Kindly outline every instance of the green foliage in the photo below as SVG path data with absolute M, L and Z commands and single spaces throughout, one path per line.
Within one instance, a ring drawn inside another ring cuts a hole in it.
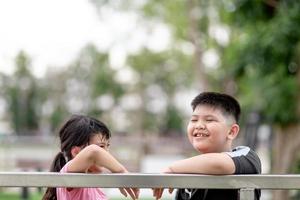
M 232 21 L 226 21 L 233 26 L 233 38 L 229 47 L 224 50 L 223 63 L 223 69 L 228 72 L 227 76 L 232 76 L 238 81 L 240 94 L 244 100 L 245 105 L 257 110 L 261 110 L 266 118 L 272 122 L 284 125 L 297 122 L 300 118 L 297 114 L 297 91 L 299 91 L 299 86 L 296 79 L 296 74 L 300 64 L 296 59 L 299 55 L 300 29 L 299 25 L 300 19 L 300 4 L 295 1 L 281 1 L 274 7 L 269 5 L 264 1 L 244 1 L 235 1 L 236 10 L 230 13 Z M 264 11 L 269 9 L 269 13 Z M 252 12 L 252 17 L 249 16 Z
M 58 129 L 64 120 L 67 116 L 66 115 L 66 111 L 61 105 L 57 105 L 59 106 L 55 107 L 53 112 L 50 117 L 49 121 L 51 126 L 51 130 L 53 131 L 57 131 L 55 130 Z
M 145 5 L 143 6 L 142 10 L 145 17 L 149 19 L 150 18 L 164 21 L 171 25 L 171 29 L 174 31 L 175 37 L 176 38 L 187 38 L 188 34 L 188 28 L 187 30 L 188 24 L 188 14 L 186 2 L 181 0 L 170 0 L 162 1 L 155 0 L 151 1 L 147 1 Z
M 168 106 L 165 116 L 165 127 L 162 128 L 162 131 L 168 134 L 176 134 L 184 132 L 183 129 L 183 121 L 184 121 L 182 116 L 180 112 L 176 107 L 172 106 Z
M 151 130 L 155 127 L 159 126 L 161 130 L 159 131 L 166 134 L 172 132 L 180 132 L 183 130 L 182 125 L 182 118 L 180 112 L 174 104 L 175 95 L 178 89 L 188 89 L 194 81 L 194 76 L 193 69 L 191 65 L 189 57 L 185 55 L 181 52 L 176 50 L 157 53 L 152 52 L 146 49 L 145 49 L 138 55 L 128 57 L 128 62 L 132 69 L 139 74 L 140 80 L 136 85 L 135 91 L 141 96 L 143 97 L 144 105 L 147 105 L 155 95 L 157 99 L 161 98 L 155 94 L 151 94 L 147 93 L 147 88 L 154 86 L 159 87 L 163 94 L 158 94 L 164 96 L 166 101 L 166 108 L 159 113 L 160 117 L 156 116 L 147 109 L 143 107 L 143 118 L 144 120 L 142 128 L 146 130 Z
M 107 53 L 103 53 L 98 51 L 95 46 L 89 45 L 83 49 L 77 63 L 76 68 L 78 75 L 80 75 L 80 68 L 81 70 L 85 69 L 88 70 L 88 77 L 86 77 L 90 79 L 90 86 L 92 89 L 92 97 L 96 97 L 103 94 L 110 93 L 115 97 L 121 96 L 123 92 L 123 89 L 121 85 L 115 81 L 114 82 L 114 77 L 116 73 L 110 66 L 109 61 L 109 57 Z
M 156 84 L 160 85 L 167 94 L 173 95 L 180 86 L 184 87 L 188 86 L 192 84 L 194 80 L 193 71 L 189 57 L 178 51 L 169 51 L 157 53 L 152 52 L 146 49 L 145 49 L 138 55 L 129 57 L 128 60 L 129 65 L 139 74 L 141 79 L 139 84 L 141 84 L 143 88 L 152 84 Z
M 17 134 L 31 134 L 38 129 L 40 113 L 40 107 L 43 100 L 42 90 L 38 86 L 37 81 L 31 73 L 29 68 L 30 66 L 30 62 L 28 56 L 24 52 L 20 52 L 16 58 L 16 65 L 17 69 L 9 84 L 5 86 L 5 96 L 9 105 L 9 113 L 11 117 L 12 121 L 12 125 Z

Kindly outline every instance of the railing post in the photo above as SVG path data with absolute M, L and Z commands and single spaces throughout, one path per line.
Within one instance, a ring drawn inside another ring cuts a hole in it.
M 253 188 L 241 188 L 239 192 L 240 196 L 240 200 L 255 200 L 255 191 L 254 193 L 255 189 Z

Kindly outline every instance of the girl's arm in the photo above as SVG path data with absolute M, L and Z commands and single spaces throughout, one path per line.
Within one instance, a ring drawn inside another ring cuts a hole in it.
M 127 172 L 127 171 L 124 166 L 117 161 L 111 154 L 102 148 L 96 145 L 93 144 L 88 146 L 83 149 L 69 162 L 68 167 L 68 172 L 85 172 L 93 165 L 102 166 L 114 173 L 122 173 Z
M 102 148 L 98 146 L 93 144 L 88 146 L 83 149 L 69 162 L 68 167 L 68 172 L 85 172 L 92 166 L 101 166 L 106 168 L 112 172 L 115 173 L 124 173 L 128 172 L 125 167 L 121 164 L 108 152 Z M 139 193 L 139 189 L 135 188 L 119 188 L 120 191 L 126 198 L 129 194 L 133 200 L 138 199 Z

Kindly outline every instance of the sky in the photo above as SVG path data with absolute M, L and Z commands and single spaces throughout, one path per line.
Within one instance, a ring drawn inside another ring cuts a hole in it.
M 83 47 L 90 43 L 95 45 L 100 50 L 109 52 L 110 56 L 111 67 L 118 69 L 118 75 L 116 78 L 120 81 L 133 81 L 134 74 L 125 63 L 127 54 L 133 54 L 145 46 L 153 51 L 158 52 L 168 48 L 172 40 L 170 30 L 166 25 L 158 22 L 151 24 L 151 28 L 135 12 L 117 12 L 105 7 L 101 7 L 101 16 L 95 6 L 88 0 L 23 0 L 0 0 L 0 71 L 11 75 L 14 71 L 14 60 L 16 56 L 21 50 L 25 51 L 31 60 L 32 73 L 37 77 L 43 77 L 47 75 L 46 70 L 51 67 L 60 69 L 67 66 L 76 58 Z M 217 66 L 218 59 L 214 50 L 207 50 L 203 56 L 203 62 L 208 66 Z M 214 37 L 222 42 L 226 41 L 225 29 L 214 26 L 210 31 Z M 183 44 L 183 51 L 190 54 L 193 53 L 193 49 L 188 44 L 186 49 Z M 190 94 L 180 94 L 180 101 L 184 95 L 188 97 L 193 96 Z M 0 114 L 3 112 L 0 108 Z M 179 101 L 179 105 L 183 104 Z
M 160 50 L 167 46 L 169 34 L 167 29 L 163 25 L 157 24 L 156 28 L 151 34 L 150 39 L 146 30 L 138 26 L 138 16 L 133 13 L 116 13 L 109 9 L 103 10 L 101 17 L 94 6 L 87 0 L 41 0 L 12 0 L 6 1 L 0 0 L 0 71 L 9 74 L 13 73 L 14 69 L 14 59 L 20 50 L 24 50 L 28 54 L 31 59 L 33 73 L 38 77 L 44 77 L 47 67 L 61 67 L 65 66 L 75 58 L 83 47 L 89 43 L 96 45 L 98 49 L 106 51 L 109 50 L 113 54 L 114 60 L 113 66 L 117 67 L 122 65 L 127 53 L 138 51 L 141 46 L 146 44 L 151 48 L 155 50 Z M 166 40 L 155 40 L 158 36 Z

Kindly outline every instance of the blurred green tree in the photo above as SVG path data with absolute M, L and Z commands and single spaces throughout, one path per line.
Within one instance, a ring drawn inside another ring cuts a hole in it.
M 138 74 L 139 80 L 136 85 L 133 93 L 137 93 L 141 98 L 142 104 L 139 111 L 134 111 L 133 118 L 137 118 L 136 122 L 140 122 L 137 130 L 149 130 L 156 132 L 163 130 L 162 132 L 167 133 L 182 131 L 182 125 L 183 115 L 182 111 L 177 108 L 174 102 L 174 98 L 178 98 L 180 91 L 189 91 L 192 85 L 201 91 L 209 89 L 210 85 L 208 71 L 202 62 L 203 50 L 210 45 L 207 37 L 209 12 L 207 10 L 210 4 L 205 1 L 162 1 L 146 1 L 142 2 L 136 1 L 114 1 L 92 0 L 98 10 L 101 17 L 103 7 L 107 6 L 111 9 L 115 9 L 117 11 L 138 13 L 139 17 L 138 23 L 151 33 L 155 28 L 158 23 L 162 23 L 170 29 L 171 33 L 170 44 L 167 51 L 156 52 L 146 47 L 134 55 L 129 55 L 127 62 L 133 71 Z M 154 100 L 149 97 L 148 90 L 154 87 L 159 88 L 165 98 L 166 106 L 157 113 L 153 112 L 146 107 Z M 159 130 L 154 127 L 160 127 Z M 173 114 L 177 112 L 176 116 Z
M 62 123 L 64 119 L 68 117 L 70 113 L 68 109 L 68 102 L 66 98 L 67 84 L 66 84 L 68 77 L 67 69 L 63 69 L 58 71 L 48 69 L 47 74 L 43 79 L 43 88 L 45 88 L 47 97 L 43 104 L 43 112 L 44 128 L 45 129 L 49 128 L 50 133 L 55 133 Z
M 289 173 L 296 161 L 300 147 L 300 126 L 299 122 L 300 116 L 300 95 L 299 97 L 300 77 L 299 69 L 300 63 L 299 57 L 300 55 L 300 3 L 297 1 L 257 1 L 245 0 L 243 1 L 227 1 L 221 8 L 222 14 L 221 19 L 231 26 L 232 35 L 230 43 L 224 50 L 222 58 L 223 78 L 230 77 L 234 77 L 238 85 L 238 93 L 245 107 L 251 110 L 259 110 L 263 115 L 266 122 L 271 123 L 274 129 L 274 133 L 272 167 L 274 173 Z M 274 199 L 287 199 L 287 192 L 275 194 Z
M 8 107 L 12 125 L 17 135 L 23 135 L 36 134 L 38 130 L 39 126 L 39 121 L 41 114 L 41 107 L 44 96 L 43 92 L 38 86 L 36 78 L 31 74 L 30 67 L 30 61 L 28 57 L 25 52 L 21 51 L 17 56 L 15 61 L 16 65 L 16 70 L 9 82 L 4 85 L 5 95 L 4 95 L 7 100 L 9 106 Z
M 65 118 L 72 114 L 87 114 L 96 117 L 100 117 L 107 122 L 111 122 L 111 117 L 112 107 L 119 102 L 118 100 L 124 92 L 123 86 L 115 80 L 116 71 L 110 67 L 109 58 L 108 53 L 100 52 L 94 45 L 90 44 L 82 49 L 79 54 L 70 65 L 64 67 L 59 70 L 57 69 L 48 70 L 43 86 L 47 91 L 47 100 L 43 103 L 45 123 L 49 124 L 50 131 L 53 132 L 59 127 Z M 98 102 L 102 100 L 100 98 L 109 96 L 111 101 L 103 105 Z
M 68 68 L 67 89 L 67 97 L 71 103 L 69 107 L 69 112 L 82 112 L 97 117 L 103 118 L 109 122 L 112 120 L 110 116 L 114 106 L 118 104 L 119 99 L 124 93 L 124 88 L 122 84 L 117 81 L 115 77 L 117 72 L 111 66 L 108 53 L 99 51 L 94 45 L 90 44 L 83 48 L 78 57 Z M 107 97 L 109 102 L 103 102 L 102 99 Z M 78 102 L 79 104 L 73 102 Z
M 140 124 L 139 130 L 145 130 L 157 132 L 162 134 L 183 133 L 183 115 L 182 113 L 176 104 L 176 98 L 181 98 L 177 96 L 178 92 L 188 90 L 194 82 L 193 73 L 195 71 L 191 70 L 191 64 L 190 57 L 186 55 L 180 50 L 172 50 L 161 52 L 153 52 L 147 49 L 145 49 L 137 55 L 129 56 L 128 61 L 129 66 L 138 74 L 139 79 L 134 86 L 132 90 L 140 96 L 142 100 L 142 105 L 135 115 Z

